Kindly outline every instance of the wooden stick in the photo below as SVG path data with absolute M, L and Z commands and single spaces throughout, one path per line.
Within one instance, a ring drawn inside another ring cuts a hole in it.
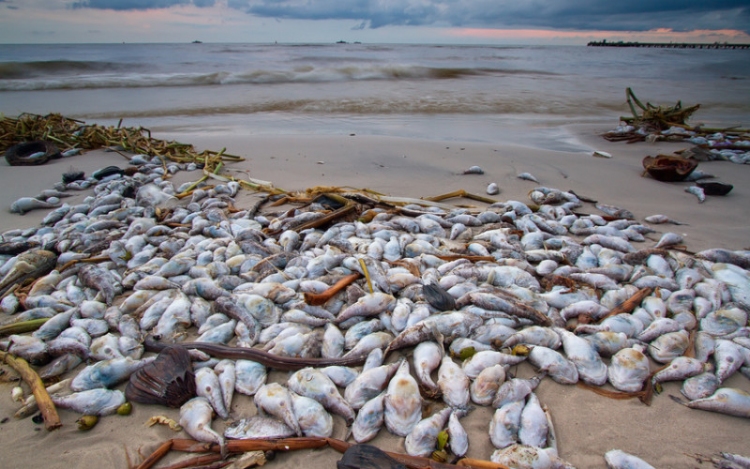
M 358 273 L 354 273 L 344 277 L 338 281 L 332 286 L 320 294 L 312 293 L 304 293 L 304 298 L 307 304 L 317 306 L 325 304 L 329 300 L 337 293 L 359 278 L 360 274 Z
M 173 440 L 167 440 L 161 445 L 148 457 L 139 465 L 135 469 L 150 469 L 154 465 L 172 449 Z
M 209 454 L 195 457 L 166 466 L 165 466 L 160 469 L 182 469 L 191 467 L 195 466 L 211 464 L 218 462 L 223 460 L 221 454 Z M 231 461 L 227 461 L 227 464 L 231 463 Z
M 17 357 L 5 352 L 0 351 L 0 358 L 7 364 L 16 370 L 30 387 L 35 397 L 45 423 L 45 428 L 50 431 L 60 428 L 62 424 L 57 413 L 55 406 L 50 397 L 39 375 L 34 371 L 24 359 Z
M 476 469 L 510 469 L 510 467 L 506 465 L 489 461 L 484 460 L 480 460 L 469 458 L 461 458 L 455 465 L 462 467 L 466 467 Z
M 640 305 L 644 298 L 649 295 L 653 292 L 652 288 L 647 287 L 640 290 L 621 304 L 612 309 L 610 312 L 600 318 L 602 320 L 608 317 L 616 315 L 622 313 L 629 313 L 633 311 L 638 305 Z
M 242 452 L 262 450 L 288 451 L 302 449 L 315 449 L 323 447 L 327 445 L 326 439 L 322 438 L 313 438 L 299 437 L 297 438 L 269 439 L 255 439 L 233 440 L 227 441 L 226 447 L 228 452 Z M 220 452 L 220 445 L 213 443 L 201 442 L 188 439 L 172 439 L 172 449 L 184 452 Z

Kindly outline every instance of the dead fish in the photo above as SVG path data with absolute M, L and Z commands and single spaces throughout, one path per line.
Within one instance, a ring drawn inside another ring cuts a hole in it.
M 677 225 L 687 225 L 687 224 L 675 220 L 665 215 L 659 214 L 654 215 L 648 216 L 644 218 L 644 222 L 645 221 L 652 224 L 668 224 L 666 223 Z
M 654 247 L 655 249 L 671 247 L 683 243 L 683 237 L 675 233 L 669 232 L 663 235 Z
M 489 426 L 489 434 L 491 442 L 495 448 L 502 449 L 518 442 L 518 432 L 520 428 L 521 414 L 525 405 L 524 400 L 515 400 L 506 403 L 495 411 Z
M 447 407 L 437 412 L 431 416 L 421 420 L 415 425 L 406 437 L 405 442 L 405 448 L 408 454 L 415 456 L 428 457 L 434 450 L 436 445 L 438 434 L 446 425 L 453 409 Z
M 694 195 L 698 198 L 699 203 L 703 203 L 706 199 L 705 193 L 703 189 L 701 187 L 695 186 L 691 186 L 686 188 L 685 187 L 685 192 L 687 192 Z
M 100 361 L 81 370 L 71 383 L 70 388 L 74 391 L 82 391 L 97 388 L 107 388 L 115 385 L 129 378 L 131 374 L 154 359 L 142 360 L 134 360 L 128 357 L 102 361 Z
M 408 361 L 403 360 L 396 374 L 391 380 L 386 391 L 384 403 L 385 407 L 384 414 L 384 421 L 386 426 L 390 432 L 399 436 L 404 436 L 408 435 L 421 418 L 421 410 L 422 400 L 419 391 L 418 385 L 416 381 L 409 372 L 409 368 Z
M 235 389 L 236 391 L 249 396 L 253 396 L 258 390 L 262 386 L 266 383 L 267 375 L 266 367 L 262 364 L 249 360 L 235 360 Z
M 459 419 L 468 413 L 464 410 L 453 409 L 449 418 L 448 423 L 449 444 L 452 453 L 459 458 L 464 457 L 468 451 L 469 443 L 468 434 L 461 424 Z
M 681 381 L 699 374 L 703 372 L 705 367 L 704 363 L 692 357 L 677 357 L 666 367 L 654 374 L 652 381 L 653 384 L 669 381 Z
M 331 436 L 333 431 L 333 420 L 331 416 L 319 402 L 314 399 L 298 395 L 293 392 L 290 394 L 292 399 L 294 415 L 298 422 L 304 436 L 326 438 Z
M 116 295 L 121 293 L 120 285 L 111 272 L 94 264 L 87 264 L 80 267 L 78 274 L 81 283 L 85 286 L 101 292 L 105 300 L 107 305 L 111 305 Z
M 706 398 L 690 401 L 686 403 L 675 396 L 669 395 L 674 401 L 691 408 L 721 413 L 746 418 L 750 418 L 750 394 L 740 389 L 732 388 L 719 388 L 714 394 Z
M 482 168 L 478 166 L 472 166 L 470 167 L 462 173 L 465 174 L 475 174 L 480 175 L 484 174 L 484 172 Z
M 605 461 L 609 469 L 655 469 L 654 467 L 641 459 L 625 452 L 621 450 L 614 449 L 605 453 Z
M 492 402 L 492 407 L 499 408 L 510 402 L 517 401 L 522 401 L 538 386 L 544 375 L 540 375 L 527 379 L 514 378 L 502 384 Z
M 83 415 L 97 415 L 101 416 L 114 414 L 118 408 L 125 402 L 125 396 L 120 390 L 111 390 L 103 388 L 96 388 L 62 396 L 54 395 L 50 396 L 55 405 L 72 410 Z
M 572 466 L 557 456 L 557 451 L 553 448 L 540 448 L 518 444 L 514 444 L 506 448 L 497 450 L 491 455 L 490 460 L 495 463 L 503 464 L 509 467 L 535 469 L 568 468 Z
M 356 302 L 339 313 L 334 322 L 338 324 L 350 318 L 357 316 L 372 317 L 380 314 L 385 311 L 393 308 L 396 304 L 396 300 L 392 295 L 379 292 L 368 294 L 361 298 Z
M 542 372 L 546 373 L 551 379 L 561 384 L 574 384 L 578 382 L 579 378 L 578 371 L 574 363 L 555 350 L 542 346 L 533 346 L 528 356 L 528 361 Z
M 519 440 L 521 444 L 543 448 L 547 446 L 547 436 L 549 429 L 546 415 L 535 393 L 531 392 L 528 398 L 527 402 L 522 411 L 521 415 L 519 433 Z
M 376 436 L 383 424 L 384 420 L 384 408 L 385 391 L 365 403 L 359 410 L 351 428 L 353 438 L 359 443 L 363 443 L 372 439 Z
M 424 387 L 433 392 L 437 391 L 438 387 L 431 378 L 431 373 L 440 366 L 444 352 L 440 346 L 435 342 L 431 341 L 421 343 L 414 348 L 412 356 L 415 373 L 420 382 Z
M 236 369 L 234 361 L 226 359 L 221 361 L 215 366 L 214 370 L 217 376 L 220 385 L 224 406 L 228 413 L 231 411 L 231 407 L 236 381 Z
M 15 257 L 16 259 L 7 272 L 0 281 L 0 295 L 4 295 L 15 284 L 21 284 L 28 279 L 35 279 L 48 274 L 54 269 L 58 256 L 52 251 L 40 249 L 34 249 L 24 252 Z
M 41 200 L 31 197 L 23 197 L 13 202 L 10 209 L 12 213 L 16 213 L 23 215 L 31 210 L 40 209 L 46 209 L 59 207 L 60 205 L 59 198 L 55 204 L 48 201 Z
M 625 219 L 634 220 L 635 216 L 629 210 L 618 207 L 612 205 L 601 203 L 595 205 L 597 209 L 612 217 L 620 219 Z
M 314 368 L 304 368 L 292 374 L 287 382 L 289 389 L 300 395 L 314 399 L 320 403 L 328 410 L 339 415 L 345 419 L 347 426 L 349 426 L 353 423 L 355 416 L 354 410 L 340 394 L 335 384 L 324 374 L 320 371 Z
M 277 383 L 269 383 L 260 387 L 254 395 L 254 401 L 257 408 L 266 414 L 271 415 L 281 420 L 294 431 L 296 435 L 301 436 L 302 434 L 299 424 L 294 414 L 291 394 L 288 389 Z
M 399 361 L 393 363 L 371 368 L 359 374 L 352 383 L 345 388 L 344 397 L 354 410 L 358 410 L 368 401 L 383 392 L 400 365 Z
M 470 389 L 471 401 L 479 405 L 490 406 L 498 390 L 506 378 L 506 367 L 502 365 L 493 365 L 482 370 L 476 378 L 471 382 Z
M 442 394 L 443 401 L 450 407 L 462 409 L 466 408 L 470 399 L 469 387 L 470 383 L 470 379 L 460 366 L 454 362 L 450 356 L 444 356 L 438 372 L 438 380 L 437 384 Z
M 682 356 L 687 349 L 690 343 L 688 331 L 681 330 L 680 331 L 667 333 L 658 337 L 650 343 L 648 348 L 649 354 L 654 360 L 660 363 L 668 363 L 678 356 Z
M 222 454 L 226 454 L 226 443 L 224 437 L 211 428 L 211 424 L 213 415 L 213 408 L 206 398 L 202 397 L 195 397 L 184 404 L 180 409 L 180 416 L 179 423 L 188 434 L 197 441 L 212 443 L 216 443 L 220 445 Z
M 499 187 L 496 182 L 495 184 L 494 182 L 487 185 L 486 192 L 489 195 L 496 195 L 500 193 L 500 191 Z
M 538 183 L 540 182 L 531 174 L 527 172 L 522 172 L 517 175 L 518 180 L 519 179 L 531 181 Z
M 256 415 L 249 418 L 244 418 L 237 421 L 227 427 L 224 432 L 224 437 L 232 439 L 267 438 L 285 438 L 295 436 L 295 432 L 283 422 L 279 420 L 259 415 Z
M 588 383 L 598 386 L 603 385 L 607 380 L 607 367 L 603 362 L 597 352 L 589 342 L 562 328 L 556 327 L 552 329 L 559 334 L 562 340 L 564 350 L 567 358 L 575 364 L 579 374 L 579 378 Z
M 681 388 L 681 392 L 685 397 L 691 401 L 706 398 L 714 394 L 721 384 L 715 374 L 709 370 L 684 380 L 683 384 Z
M 641 390 L 650 373 L 650 366 L 648 358 L 643 352 L 642 348 L 623 348 L 613 356 L 607 369 L 607 375 L 610 382 L 615 389 L 626 392 L 637 392 Z

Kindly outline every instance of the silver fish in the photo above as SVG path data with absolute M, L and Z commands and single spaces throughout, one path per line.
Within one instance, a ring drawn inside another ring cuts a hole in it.
M 553 349 L 541 346 L 533 346 L 528 356 L 528 361 L 542 372 L 546 373 L 553 380 L 561 384 L 574 384 L 578 382 L 579 378 L 578 371 L 574 363 L 566 358 L 561 354 Z
M 575 364 L 579 374 L 579 378 L 587 383 L 599 386 L 603 385 L 607 380 L 607 367 L 603 362 L 597 352 L 589 342 L 564 329 L 555 327 L 554 330 L 560 335 L 567 358 Z
M 498 390 L 495 397 L 492 402 L 492 407 L 499 408 L 510 402 L 517 401 L 522 401 L 538 386 L 544 375 L 540 375 L 527 379 L 514 378 L 503 383 Z
M 705 193 L 703 189 L 701 187 L 695 186 L 692 186 L 685 188 L 685 192 L 695 195 L 698 199 L 699 203 L 703 203 L 706 199 Z
M 229 413 L 225 405 L 220 382 L 216 373 L 211 367 L 204 367 L 197 370 L 195 374 L 196 392 L 198 396 L 206 398 L 218 415 L 223 419 L 228 418 Z
M 368 401 L 383 392 L 400 365 L 399 361 L 389 364 L 380 366 L 363 371 L 351 384 L 346 387 L 344 394 L 344 398 L 354 410 L 358 410 Z
M 74 392 L 100 388 L 108 388 L 129 378 L 131 374 L 146 364 L 153 360 L 153 358 L 145 360 L 134 360 L 128 357 L 100 361 L 81 370 L 71 383 L 70 387 Z
M 64 408 L 70 409 L 83 415 L 96 415 L 103 416 L 113 414 L 126 401 L 124 393 L 118 390 L 112 390 L 101 388 L 77 392 L 63 396 L 55 395 L 50 396 L 55 405 Z
M 444 408 L 431 416 L 421 420 L 415 425 L 405 438 L 405 448 L 407 453 L 413 456 L 428 457 L 432 452 L 436 445 L 438 434 L 446 425 L 452 410 L 451 408 Z
M 443 400 L 450 407 L 462 409 L 466 408 L 470 399 L 470 391 L 469 393 L 470 379 L 461 367 L 455 363 L 450 356 L 444 356 L 438 371 L 438 379 L 437 384 L 441 391 Z
M 612 358 L 609 366 L 607 370 L 607 375 L 612 386 L 621 391 L 630 392 L 636 392 L 641 390 L 646 380 L 650 374 L 650 366 L 648 358 L 641 349 L 634 348 L 625 348 L 616 353 Z
M 681 390 L 682 394 L 691 401 L 706 398 L 714 394 L 721 384 L 715 374 L 709 370 L 684 380 Z
M 421 343 L 414 348 L 412 356 L 415 373 L 421 384 L 427 389 L 433 392 L 437 391 L 438 387 L 431 378 L 431 373 L 439 367 L 442 359 L 443 353 L 442 347 L 435 342 L 431 341 Z
M 571 468 L 572 466 L 557 456 L 557 452 L 552 448 L 541 448 L 517 444 L 505 448 L 496 450 L 490 457 L 491 461 L 499 464 L 503 464 L 510 467 L 543 468 Z
M 351 428 L 353 438 L 359 443 L 363 443 L 372 439 L 376 436 L 383 424 L 384 420 L 384 408 L 385 391 L 365 403 L 359 410 Z
M 546 415 L 535 393 L 532 392 L 529 396 L 521 414 L 519 433 L 519 440 L 521 444 L 543 448 L 547 446 L 548 423 Z
M 295 432 L 281 421 L 272 418 L 256 415 L 249 418 L 240 419 L 227 427 L 224 432 L 224 437 L 232 439 L 267 438 L 285 438 L 295 436 Z
M 252 397 L 258 390 L 262 386 L 266 383 L 267 375 L 266 367 L 259 363 L 249 360 L 237 360 L 235 363 L 235 391 Z
M 288 389 L 277 383 L 269 383 L 260 387 L 254 395 L 254 401 L 257 408 L 264 413 L 274 416 L 282 421 L 293 430 L 296 435 L 301 436 L 302 432 L 293 411 L 293 406 L 291 394 Z
M 525 404 L 523 400 L 514 400 L 506 403 L 495 411 L 489 425 L 489 434 L 491 442 L 495 448 L 501 449 L 510 446 L 518 441 L 518 432 L 520 428 L 521 416 Z
M 465 415 L 467 411 L 453 409 L 449 418 L 448 423 L 449 442 L 451 453 L 458 457 L 464 457 L 468 451 L 469 443 L 468 434 L 463 427 L 459 419 Z
M 399 436 L 404 436 L 408 435 L 421 418 L 421 409 L 422 401 L 416 380 L 410 375 L 408 361 L 403 360 L 395 376 L 391 379 L 386 392 L 384 403 L 385 407 L 384 416 L 384 421 L 386 426 L 390 432 Z
M 206 398 L 202 397 L 196 397 L 184 403 L 180 410 L 180 416 L 179 423 L 188 434 L 195 440 L 212 443 L 217 443 L 220 445 L 222 454 L 225 454 L 225 447 L 226 443 L 224 437 L 211 428 L 213 412 L 213 408 Z
M 614 449 L 605 453 L 605 461 L 609 469 L 655 469 L 654 467 L 641 459 L 625 452 L 621 450 Z
M 476 378 L 471 382 L 470 389 L 471 401 L 479 405 L 490 406 L 499 388 L 506 378 L 506 367 L 502 365 L 493 365 L 482 370 Z
M 675 357 L 667 367 L 662 369 L 653 375 L 652 379 L 652 383 L 659 383 L 669 381 L 684 380 L 693 376 L 695 376 L 705 371 L 705 366 L 703 362 L 691 357 Z
M 311 398 L 298 395 L 292 391 L 291 395 L 294 415 L 298 422 L 304 436 L 309 437 L 318 437 L 325 438 L 330 437 L 333 431 L 333 420 L 331 416 L 319 402 Z
M 355 414 L 353 410 L 346 400 L 341 396 L 335 384 L 324 374 L 318 370 L 313 368 L 304 368 L 292 374 L 288 380 L 287 385 L 291 391 L 303 396 L 309 397 L 318 401 L 328 410 L 344 418 L 348 426 L 354 421 Z
M 701 399 L 693 400 L 685 403 L 673 396 L 669 396 L 677 402 L 691 408 L 721 413 L 746 418 L 750 418 L 750 394 L 740 389 L 724 387 L 726 388 L 720 388 L 711 396 Z
M 46 209 L 60 207 L 61 204 L 59 200 L 54 203 L 31 197 L 22 197 L 12 203 L 10 209 L 12 213 L 16 213 L 23 215 L 31 210 L 40 209 Z

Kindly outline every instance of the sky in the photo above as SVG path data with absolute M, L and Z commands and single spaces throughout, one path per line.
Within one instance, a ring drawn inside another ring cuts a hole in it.
M 631 0 L 626 2 L 602 0 L 0 0 L 0 43 L 190 42 L 197 39 L 204 42 L 297 43 L 328 43 L 338 41 L 376 43 L 552 44 L 585 44 L 592 40 L 656 42 L 721 42 L 750 43 L 750 2 L 746 0 Z

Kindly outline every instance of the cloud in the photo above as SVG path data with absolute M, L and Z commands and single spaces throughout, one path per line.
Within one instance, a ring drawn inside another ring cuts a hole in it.
M 591 31 L 605 29 L 615 31 L 645 31 L 661 28 L 683 31 L 699 29 L 734 29 L 750 32 L 750 6 L 746 0 L 633 0 L 626 2 L 607 2 L 599 0 L 337 0 L 79 0 L 71 5 L 75 8 L 83 8 L 117 10 L 135 10 L 164 9 L 176 6 L 188 6 L 207 7 L 221 5 L 259 17 L 280 19 L 321 20 L 349 20 L 356 22 L 353 29 L 376 28 L 387 26 L 426 25 L 481 28 L 526 28 Z
M 215 0 L 82 0 L 69 5 L 73 8 L 78 9 L 88 8 L 92 9 L 115 10 L 119 11 L 136 10 L 163 9 L 178 6 L 194 5 L 198 7 L 209 7 L 215 5 Z
M 356 0 L 349 2 L 333 0 L 259 0 L 243 2 L 249 4 L 245 10 L 257 16 L 278 17 L 293 19 L 348 19 L 366 23 L 372 28 L 393 25 L 445 25 L 465 27 L 512 28 L 540 28 L 597 30 L 601 29 L 643 31 L 664 27 L 676 30 L 733 28 L 750 31 L 750 8 L 745 0 L 721 0 L 709 2 L 702 0 L 632 0 L 628 2 L 603 2 L 599 0 L 408 0 L 397 2 L 390 0 Z

